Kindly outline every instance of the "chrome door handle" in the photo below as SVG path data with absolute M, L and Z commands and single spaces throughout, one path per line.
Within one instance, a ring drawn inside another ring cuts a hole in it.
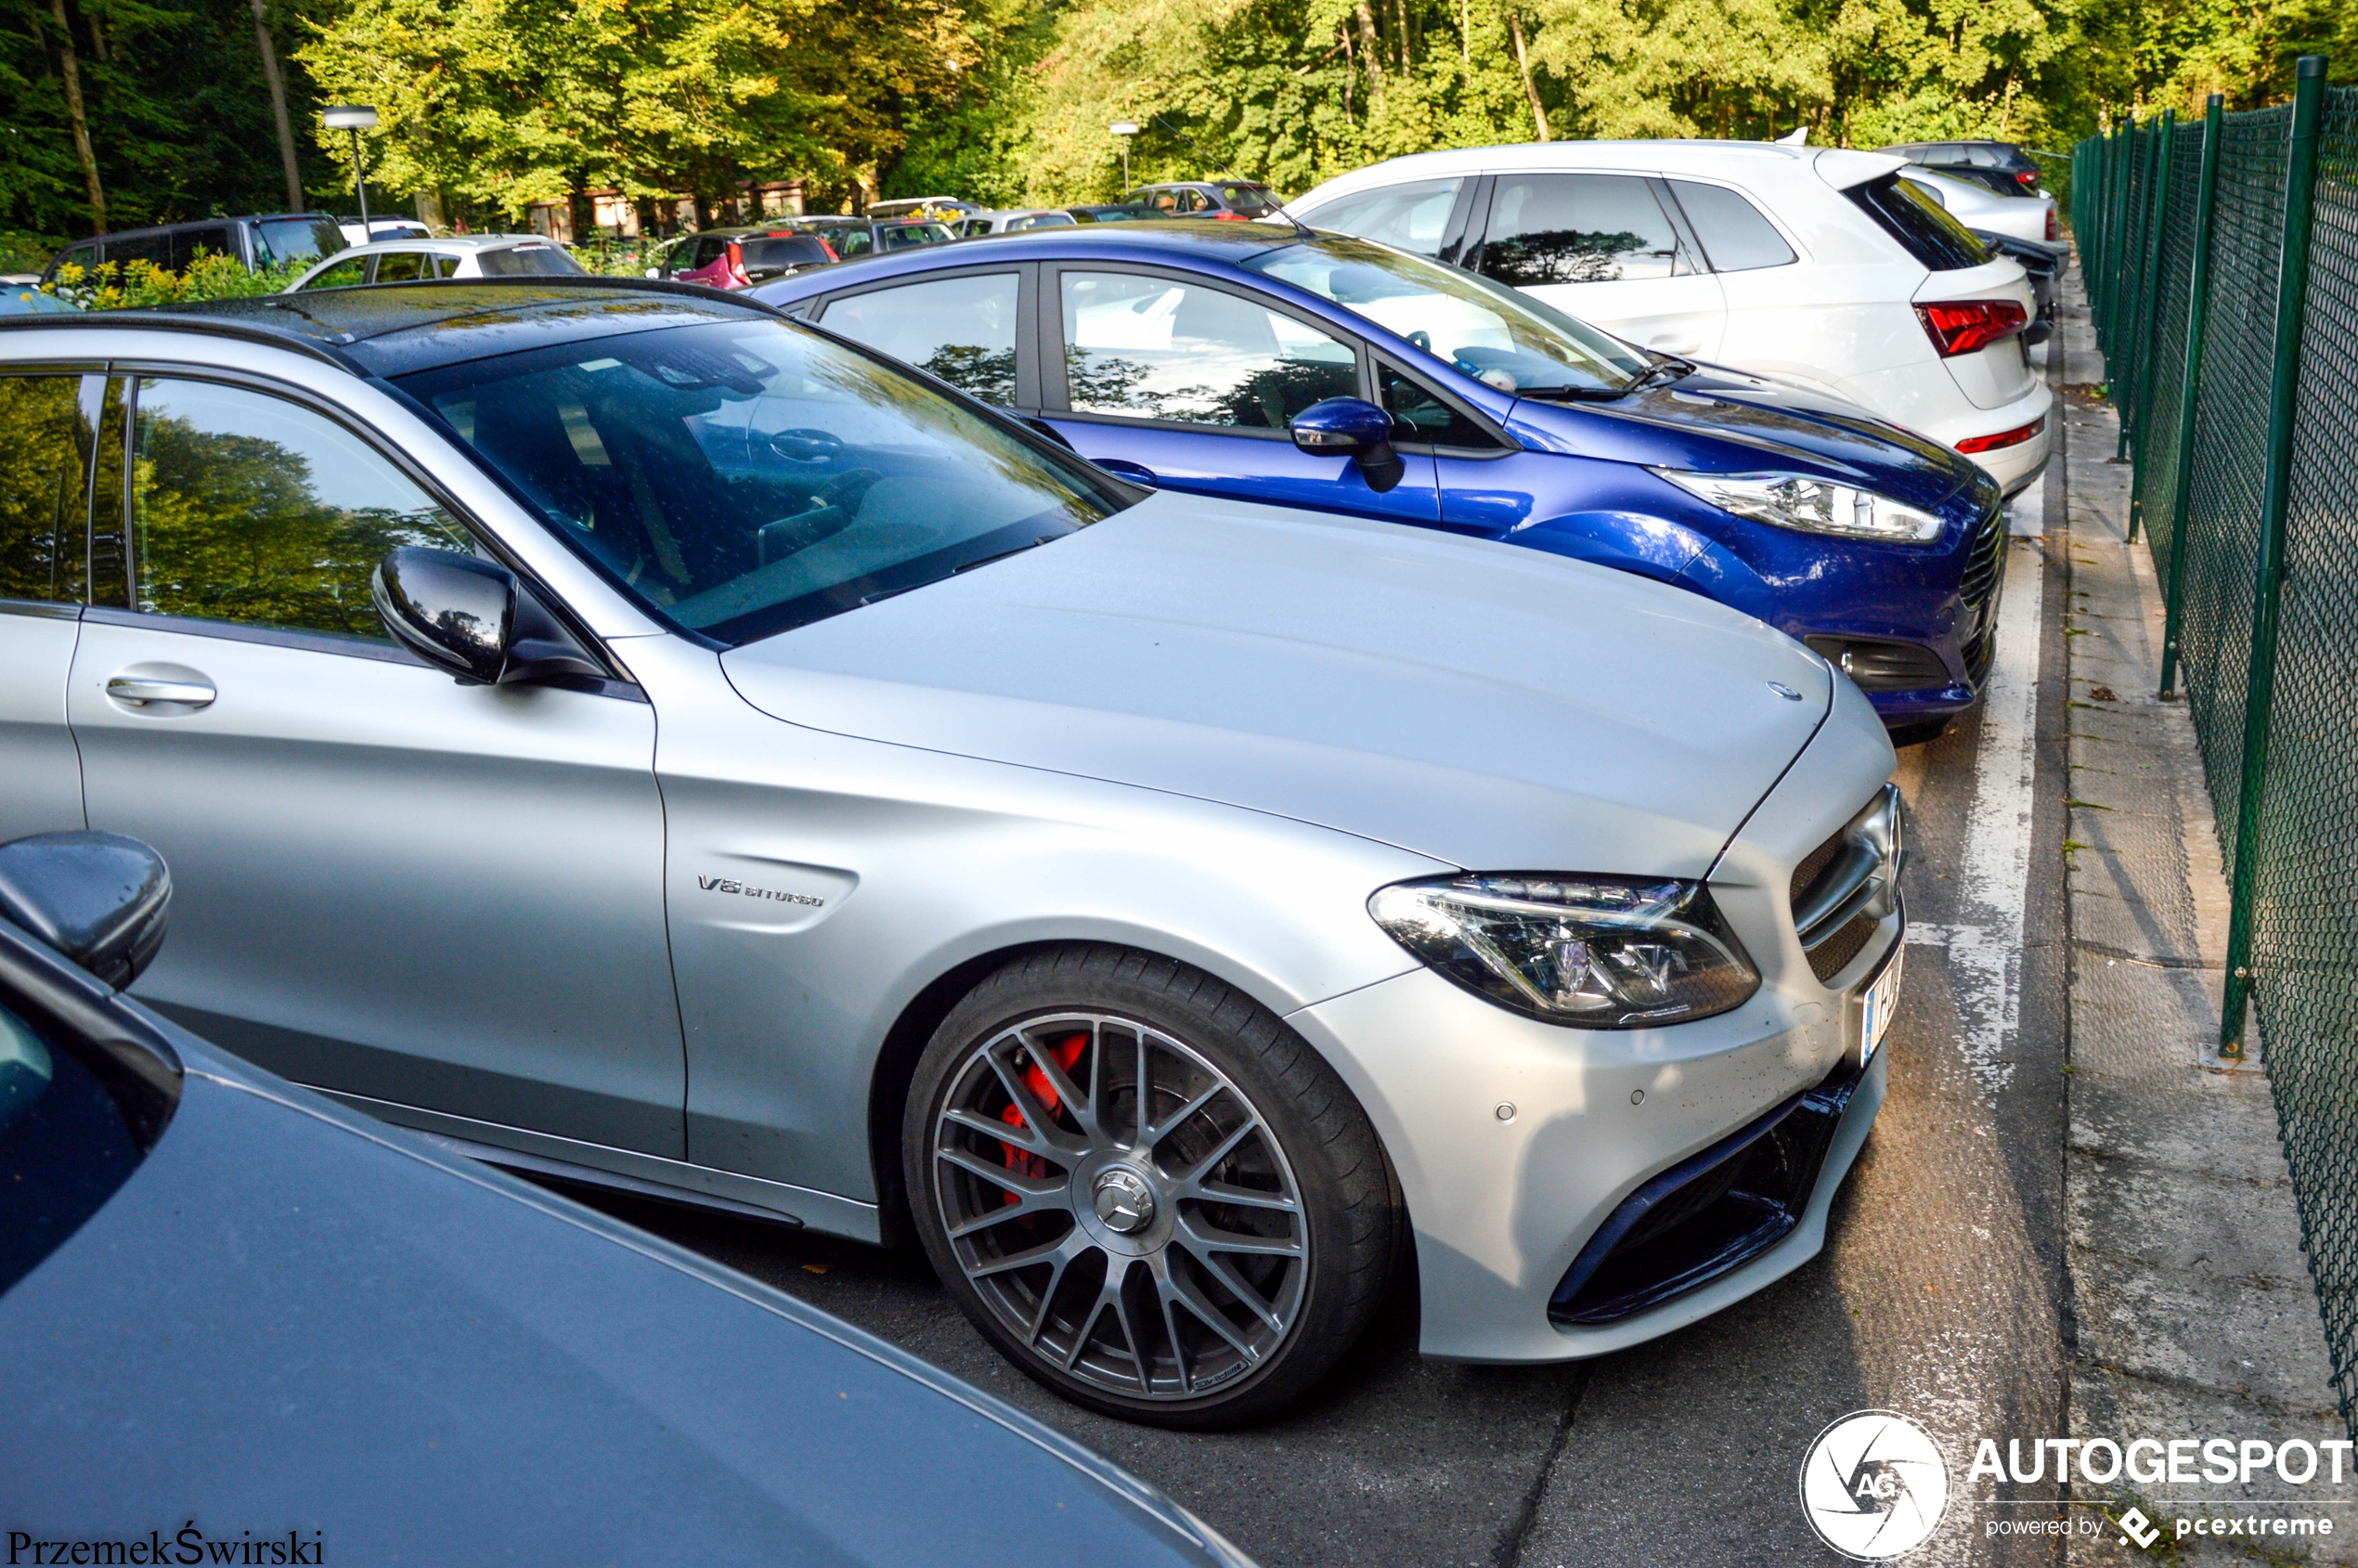
M 209 682 L 128 676 L 114 676 L 107 681 L 105 689 L 108 696 L 119 702 L 135 706 L 143 706 L 153 703 L 167 703 L 201 707 L 210 705 L 217 696 L 216 689 Z

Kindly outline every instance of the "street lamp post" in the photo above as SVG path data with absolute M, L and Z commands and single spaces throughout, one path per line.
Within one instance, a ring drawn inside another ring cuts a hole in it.
M 1131 187 L 1130 149 L 1130 138 L 1135 135 L 1139 128 L 1136 123 L 1123 121 L 1113 123 L 1109 127 L 1110 134 L 1121 139 L 1122 165 L 1122 182 L 1123 193 L 1126 198 Z
M 374 107 L 362 105 L 333 105 L 324 109 L 323 117 L 326 127 L 348 129 L 353 144 L 356 188 L 364 244 L 371 234 L 363 174 L 360 131 L 377 126 L 379 123 L 378 111 Z

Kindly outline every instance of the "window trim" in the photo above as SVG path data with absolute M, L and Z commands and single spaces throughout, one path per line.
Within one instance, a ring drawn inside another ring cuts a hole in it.
M 229 368 L 120 358 L 107 362 L 107 380 L 123 382 L 123 416 L 121 450 L 114 455 L 121 497 L 126 596 L 136 596 L 136 523 L 132 507 L 133 455 L 136 437 L 136 382 L 144 376 L 225 384 L 298 405 L 339 426 L 414 483 L 469 535 L 474 545 L 512 574 L 610 673 L 597 688 L 597 694 L 645 702 L 643 691 L 627 674 L 627 668 L 563 598 L 541 580 L 400 445 L 346 408 L 303 386 Z M 170 628 L 227 639 L 309 648 L 310 651 L 381 659 L 400 646 L 389 637 L 387 645 L 333 635 L 199 617 L 174 616 L 87 601 L 86 613 L 115 624 L 154 626 L 172 621 Z M 111 612 L 134 618 L 126 622 L 113 622 Z M 393 662 L 421 662 L 405 653 Z M 94 482 L 102 460 L 93 460 Z
M 1017 279 L 1015 401 L 1000 413 L 1036 413 L 1042 410 L 1041 367 L 1037 357 L 1040 263 L 1026 261 L 922 269 L 823 293 L 799 304 L 804 314 L 796 314 L 797 320 L 824 327 L 826 314 L 837 302 L 899 288 L 969 277 L 1014 274 Z M 909 368 L 931 381 L 939 381 L 917 366 Z M 851 341 L 846 333 L 831 332 L 837 340 Z M 784 307 L 791 315 L 797 306 Z
M 1052 261 L 1040 264 L 1038 329 L 1043 412 L 1050 417 L 1107 423 L 1122 427 L 1278 440 L 1291 444 L 1290 431 L 1159 420 L 1071 408 L 1064 362 L 1065 346 L 1062 334 L 1061 279 L 1066 272 L 1126 275 L 1163 279 L 1186 285 L 1210 288 L 1286 317 L 1353 349 L 1356 397 L 1372 402 L 1371 347 L 1362 334 L 1335 325 L 1284 300 L 1239 288 L 1227 280 L 1184 268 L 1100 261 Z M 1056 292 L 1058 309 L 1045 310 L 1046 295 Z
M 1393 440 L 1394 447 L 1403 450 L 1466 460 L 1493 460 L 1515 455 L 1523 450 L 1500 423 L 1460 396 L 1434 386 L 1429 377 L 1418 373 L 1390 356 L 1371 351 L 1370 400 L 1381 408 L 1380 385 L 1374 379 L 1385 369 L 1412 382 L 1493 436 L 1496 447 L 1468 447 L 1436 443 Z

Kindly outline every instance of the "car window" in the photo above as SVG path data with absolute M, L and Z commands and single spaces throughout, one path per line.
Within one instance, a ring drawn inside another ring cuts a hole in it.
M 82 378 L 75 375 L 0 376 L 0 598 L 68 603 L 80 599 L 79 576 L 86 512 L 88 433 L 79 413 Z
M 395 253 L 381 254 L 377 259 L 373 280 L 380 283 L 415 280 L 434 275 L 428 258 L 418 253 Z
M 96 243 L 85 243 L 70 247 L 60 253 L 54 265 L 60 267 L 71 265 L 83 268 L 85 272 L 97 264 L 98 249 Z
M 310 290 L 354 286 L 365 282 L 369 257 L 356 257 L 339 261 L 318 272 L 303 285 L 304 290 Z
M 944 224 L 927 221 L 882 226 L 877 231 L 884 250 L 894 251 L 949 241 L 956 238 Z
M 258 246 L 265 263 L 316 260 L 346 248 L 340 229 L 331 219 L 322 218 L 290 218 L 263 220 L 254 225 Z
M 1245 184 L 1225 184 L 1219 188 L 1222 200 L 1228 208 L 1248 218 L 1259 218 L 1276 211 L 1277 205 L 1266 187 Z
M 238 257 L 239 252 L 233 235 L 227 225 L 178 229 L 172 236 L 172 264 L 174 270 L 183 270 L 201 254 Z
M 1019 276 L 1012 272 L 935 279 L 866 292 L 832 302 L 821 320 L 826 328 L 934 374 L 980 400 L 1001 406 L 1014 404 Z
M 168 234 L 158 233 L 125 238 L 110 237 L 104 241 L 106 260 L 125 266 L 136 261 L 146 261 L 160 268 L 170 266 L 170 238 Z
M 1008 227 L 1011 232 L 1046 227 L 1076 226 L 1076 219 L 1068 213 L 1041 213 L 1024 215 L 1010 222 Z
M 564 250 L 550 244 L 525 244 L 510 248 L 486 251 L 479 255 L 478 264 L 483 275 L 489 277 L 574 275 L 582 270 Z
M 1931 271 L 1959 270 L 1985 265 L 1989 254 L 1980 241 L 1920 185 L 1893 173 L 1851 188 L 1844 193 L 1922 265 Z
M 1068 271 L 1059 277 L 1069 405 L 1076 411 L 1135 417 L 1194 424 L 1284 430 L 1298 412 L 1325 398 L 1357 394 L 1355 348 L 1324 331 L 1235 294 L 1196 283 L 1137 275 Z
M 748 268 L 779 268 L 826 264 L 832 258 L 823 240 L 812 235 L 786 235 L 750 239 L 743 242 L 741 249 L 744 264 Z
M 874 246 L 873 232 L 865 227 L 848 227 L 828 231 L 831 240 L 839 256 L 847 258 L 870 252 Z
M 1649 363 L 1638 351 L 1515 290 L 1464 271 L 1353 238 L 1324 237 L 1264 253 L 1244 266 L 1342 305 L 1497 390 L 1541 397 L 1617 395 Z
M 1477 422 L 1419 382 L 1389 366 L 1379 363 L 1377 377 L 1381 406 L 1393 417 L 1396 440 L 1458 448 L 1496 449 L 1503 445 Z
M 1798 259 L 1779 232 L 1746 197 L 1727 188 L 1682 180 L 1668 182 L 1712 267 L 1724 273 L 1785 266 Z
M 1134 494 L 1080 460 L 1027 438 L 861 352 L 776 319 L 751 319 L 636 331 L 416 373 L 402 381 L 536 505 L 554 533 L 662 619 L 730 644 L 754 640 L 936 580 L 991 557 L 1059 537 L 1129 504 Z
M 1464 182 L 1461 177 L 1406 183 L 1340 197 L 1303 211 L 1299 216 L 1311 227 L 1345 233 L 1429 257 L 1439 256 L 1450 214 Z
M 8 1290 L 78 1231 L 129 1178 L 144 1158 L 143 1144 L 124 1108 L 104 1082 L 62 1039 L 48 1039 L 15 1012 L 0 1005 L 0 1293 Z M 142 1094 L 144 1085 L 124 1082 L 123 1094 Z
M 444 279 L 456 276 L 461 264 L 461 258 L 445 253 L 434 256 L 434 275 Z
M 244 388 L 168 378 L 142 378 L 136 386 L 132 499 L 137 608 L 147 612 L 384 641 L 387 636 L 369 598 L 369 577 L 389 550 L 410 543 L 461 550 L 473 548 L 462 527 L 414 483 L 352 432 L 308 408 Z
M 1496 187 L 1478 268 L 1485 275 L 1515 286 L 1604 282 L 1668 278 L 1690 270 L 1678 251 L 1676 234 L 1646 180 L 1634 176 L 1598 175 L 1500 175 Z

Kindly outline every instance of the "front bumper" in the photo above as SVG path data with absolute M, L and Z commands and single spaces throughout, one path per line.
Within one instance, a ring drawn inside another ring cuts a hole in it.
M 1592 1235 L 1642 1185 L 1827 1079 L 1858 1052 L 1863 987 L 1899 941 L 1898 913 L 1827 990 L 1769 983 L 1742 1009 L 1668 1030 L 1598 1031 L 1561 1028 L 1510 1015 L 1423 968 L 1296 1012 L 1288 1019 L 1342 1070 L 1385 1139 L 1406 1198 L 1419 1256 L 1423 1354 L 1471 1362 L 1549 1362 L 1602 1354 L 1677 1329 L 1761 1289 L 1822 1248 L 1827 1207 L 1863 1142 L 1884 1095 L 1886 1053 L 1879 1052 L 1847 1101 L 1797 1225 L 1780 1242 L 1700 1287 L 1607 1325 L 1570 1325 L 1550 1320 L 1549 1300 Z

